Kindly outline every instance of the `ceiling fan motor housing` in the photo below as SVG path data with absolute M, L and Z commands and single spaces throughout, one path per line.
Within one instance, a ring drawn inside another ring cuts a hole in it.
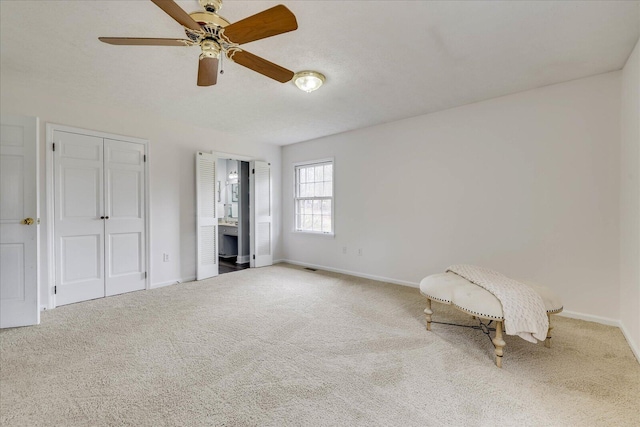
M 200 24 L 206 26 L 204 27 L 209 27 L 209 30 L 214 30 L 221 27 L 227 27 L 231 23 L 221 16 L 213 12 L 206 12 L 198 11 L 190 14 L 191 18 Z
M 202 50 L 201 57 L 218 58 L 221 48 L 218 34 L 220 28 L 223 28 L 230 24 L 229 21 L 213 12 L 205 11 L 207 12 L 195 12 L 190 14 L 191 17 L 203 27 L 204 33 L 197 33 L 185 28 L 187 36 L 195 43 L 200 44 Z

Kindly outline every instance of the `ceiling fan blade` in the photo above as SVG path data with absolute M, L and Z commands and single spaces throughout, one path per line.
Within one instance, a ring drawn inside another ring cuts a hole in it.
M 234 49 L 227 52 L 228 58 L 241 65 L 282 83 L 288 82 L 293 78 L 294 74 L 293 72 L 253 54 L 239 49 Z
M 224 28 L 223 34 L 231 43 L 242 44 L 280 34 L 295 30 L 298 28 L 297 22 L 295 16 L 289 9 L 282 5 L 276 6 L 232 24 Z
M 154 38 L 139 38 L 117 37 L 99 37 L 99 40 L 105 43 L 115 45 L 137 45 L 160 46 L 190 46 L 194 44 L 191 40 L 183 39 Z
M 201 31 L 202 27 L 188 14 L 173 1 L 171 0 L 150 0 L 159 7 L 166 13 L 183 26 L 195 31 Z
M 199 60 L 198 76 L 197 85 L 200 86 L 210 86 L 215 85 L 217 81 L 218 69 L 218 65 L 219 59 L 210 57 L 204 57 Z

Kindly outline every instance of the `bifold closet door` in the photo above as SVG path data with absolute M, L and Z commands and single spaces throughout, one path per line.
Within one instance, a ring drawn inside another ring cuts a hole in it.
M 54 156 L 55 218 L 54 222 L 55 236 L 56 306 L 105 296 L 104 279 L 104 218 L 104 181 L 103 138 L 59 131 L 54 131 Z
M 218 254 L 218 221 L 216 213 L 215 191 L 216 175 L 216 158 L 212 153 L 196 152 L 196 193 L 197 215 L 196 221 L 197 237 L 197 264 L 196 275 L 197 281 L 216 276 L 219 274 Z
M 250 166 L 252 170 L 250 178 L 250 190 L 252 202 L 251 243 L 251 251 L 253 255 L 251 262 L 251 267 L 259 267 L 273 265 L 272 242 L 272 199 L 271 194 L 272 188 L 270 164 L 262 161 L 253 161 Z
M 145 164 L 144 160 L 145 148 L 143 144 L 104 139 L 105 190 L 105 275 L 106 279 L 105 288 L 107 296 L 145 289 L 146 260 L 145 255 Z
M 55 237 L 56 306 L 144 289 L 146 284 L 145 187 L 145 144 L 120 141 L 56 130 L 54 136 Z

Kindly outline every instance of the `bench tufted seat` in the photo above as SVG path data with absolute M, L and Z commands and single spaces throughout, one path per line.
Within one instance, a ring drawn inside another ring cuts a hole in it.
M 452 272 L 431 275 L 423 279 L 420 284 L 420 292 L 428 298 L 446 304 L 451 304 L 462 310 L 478 317 L 494 320 L 503 320 L 503 315 L 501 303 L 493 294 L 486 290 L 453 273 Z M 532 288 L 542 297 L 548 314 L 553 314 L 561 312 L 563 307 L 561 300 L 556 294 L 546 287 L 528 284 Z
M 427 276 L 420 282 L 420 293 L 429 299 L 425 313 L 427 320 L 427 330 L 431 330 L 431 318 L 433 314 L 431 307 L 431 300 L 438 302 L 451 305 L 464 312 L 481 319 L 487 319 L 496 321 L 496 336 L 493 340 L 496 350 L 496 365 L 501 366 L 502 349 L 505 344 L 502 338 L 502 330 L 504 317 L 501 303 L 492 293 L 460 276 L 450 272 Z M 548 315 L 560 313 L 563 308 L 560 298 L 552 291 L 545 287 L 529 284 L 542 298 Z M 544 344 L 549 348 L 551 326 Z

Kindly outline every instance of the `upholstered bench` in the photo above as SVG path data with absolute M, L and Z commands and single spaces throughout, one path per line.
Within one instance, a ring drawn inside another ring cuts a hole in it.
M 426 329 L 431 331 L 432 316 L 433 314 L 431 301 L 452 305 L 458 309 L 479 319 L 485 319 L 496 322 L 495 327 L 495 336 L 492 340 L 495 347 L 496 365 L 500 368 L 505 345 L 503 338 L 503 324 L 504 320 L 502 306 L 500 302 L 492 293 L 460 276 L 450 272 L 431 275 L 423 279 L 420 284 L 420 291 L 427 299 L 427 307 L 424 311 L 426 318 Z M 545 342 L 545 347 L 550 347 L 551 331 L 551 315 L 559 313 L 563 310 L 562 302 L 549 288 L 528 284 L 542 297 L 549 319 L 549 328 Z

